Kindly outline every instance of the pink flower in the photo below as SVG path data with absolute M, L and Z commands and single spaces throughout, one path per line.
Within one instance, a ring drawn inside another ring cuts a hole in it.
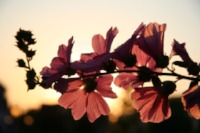
M 42 79 L 43 79 L 42 83 L 45 88 L 47 88 L 51 87 L 52 83 L 56 81 L 62 77 L 63 75 L 67 75 L 69 76 L 74 74 L 76 72 L 71 68 L 70 64 L 71 66 L 70 60 L 72 47 L 73 45 L 73 37 L 71 37 L 68 42 L 68 46 L 66 46 L 63 44 L 59 46 L 58 52 L 58 56 L 53 58 L 51 64 L 50 63 L 50 68 L 46 66 L 47 67 L 44 67 L 40 73 L 42 75 Z
M 164 33 L 166 26 L 165 24 L 161 25 L 160 25 L 156 23 L 151 23 L 146 27 L 145 28 L 143 24 L 139 29 L 140 33 L 142 31 L 141 35 L 135 40 L 133 42 L 131 50 L 132 50 L 132 56 L 136 56 L 134 61 L 134 57 L 128 61 L 129 63 L 124 62 L 117 60 L 115 60 L 116 63 L 119 70 L 132 70 L 134 71 L 139 70 L 146 73 L 147 76 L 141 73 L 122 73 L 117 76 L 114 83 L 118 86 L 126 89 L 129 85 L 129 83 L 131 83 L 133 88 L 143 84 L 145 82 L 151 80 L 151 79 L 153 75 L 149 73 L 152 71 L 159 72 L 161 72 L 163 68 L 168 64 L 168 60 L 165 61 L 167 62 L 162 62 L 163 60 L 164 55 L 163 54 L 163 43 Z M 132 61 L 132 67 L 128 66 Z M 163 66 L 164 63 L 164 67 L 157 67 L 158 66 Z M 127 51 L 129 50 L 127 49 L 123 49 Z M 159 61 L 157 60 L 162 60 L 162 61 L 157 62 Z M 135 60 L 135 65 L 134 63 Z
M 184 108 L 190 115 L 192 117 L 196 119 L 200 119 L 200 86 L 196 85 L 194 85 L 194 86 L 190 88 L 186 91 L 183 94 L 182 98 L 181 98 Z
M 113 40 L 117 34 L 118 33 L 118 29 L 117 28 L 111 29 L 113 28 L 110 28 L 107 33 L 106 38 L 105 40 L 102 35 L 98 34 L 93 36 L 92 41 L 92 45 L 94 52 L 85 54 L 81 54 L 81 58 L 80 61 L 77 61 L 72 64 L 72 67 L 78 70 L 85 72 L 100 71 L 98 70 L 102 69 L 103 63 L 108 60 L 111 56 L 113 54 L 109 53 L 110 51 L 111 45 Z
M 192 59 L 190 58 L 188 53 L 186 49 L 185 48 L 186 43 L 185 45 L 185 43 L 181 43 L 181 45 L 177 40 L 176 42 L 175 38 L 172 44 L 172 49 L 169 57 L 171 58 L 171 57 L 175 55 L 179 55 L 181 57 L 184 62 L 189 64 L 193 63 Z
M 152 23 L 148 24 L 141 35 L 139 39 L 140 43 L 139 41 L 139 47 L 156 60 L 162 56 L 163 56 L 163 45 L 164 37 L 164 33 L 166 29 L 166 24 L 161 24 L 161 25 L 157 23 Z
M 86 112 L 87 116 L 90 122 L 94 122 L 101 115 L 108 115 L 110 111 L 108 106 L 103 97 L 115 98 L 117 97 L 115 93 L 111 91 L 113 90 L 110 86 L 113 79 L 114 78 L 110 75 L 106 75 L 104 76 L 100 76 L 95 79 L 90 77 L 91 78 L 85 78 L 81 80 L 76 80 L 68 83 L 68 88 L 64 94 L 60 97 L 58 101 L 61 106 L 67 109 L 67 108 L 71 109 L 72 113 L 73 116 L 75 120 L 79 120 Z
M 161 87 L 149 87 L 139 88 L 135 88 L 135 90 L 132 94 L 131 97 L 133 100 L 133 106 L 140 114 L 140 119 L 144 122 L 151 122 L 158 123 L 163 121 L 164 120 L 168 119 L 171 115 L 171 110 L 168 103 L 168 94 L 175 90 L 172 87 L 171 89 L 173 89 L 169 92 L 165 90 L 170 88 L 164 88 L 160 86 Z
M 127 67 L 123 62 L 117 60 L 115 61 L 119 70 L 128 70 L 139 71 L 139 70 L 148 72 L 153 71 L 160 72 L 163 70 L 160 68 L 156 68 L 156 63 L 154 59 L 143 51 L 143 50 L 140 49 L 139 45 L 135 43 L 133 46 L 132 50 L 132 54 L 135 55 L 136 55 L 136 62 L 135 66 L 131 67 Z M 131 83 L 131 86 L 134 88 L 144 84 L 144 82 L 151 80 L 151 78 L 153 75 L 149 73 L 150 74 L 145 73 L 145 76 L 142 76 L 142 73 L 132 72 L 133 73 L 129 72 L 130 73 L 122 73 L 118 74 L 114 81 L 115 85 L 116 85 L 125 89 L 127 89 Z M 144 79 L 144 77 L 147 77 L 147 79 Z M 148 78 L 147 76 L 148 74 Z
M 129 39 L 124 43 L 118 47 L 117 47 L 113 53 L 113 58 L 116 59 L 120 60 L 121 61 L 127 61 L 128 63 L 127 59 L 128 61 L 129 59 L 129 63 L 132 56 L 132 48 L 135 41 L 142 31 L 144 28 L 145 26 L 142 22 L 139 26 L 134 32 L 130 39 Z

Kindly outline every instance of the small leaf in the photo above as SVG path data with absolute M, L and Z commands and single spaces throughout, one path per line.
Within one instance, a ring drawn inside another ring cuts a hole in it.
M 27 50 L 28 52 L 28 46 L 22 41 L 17 41 L 17 45 L 16 46 L 25 53 L 26 53 Z
M 19 59 L 17 60 L 18 66 L 19 67 L 26 67 L 26 64 L 24 60 L 23 59 Z
M 188 67 L 188 63 L 181 61 L 174 61 L 173 64 L 178 66 L 181 67 L 187 68 Z
M 36 42 L 34 38 L 32 38 L 33 35 L 31 31 L 28 31 L 20 29 L 17 33 L 18 34 L 14 37 L 19 41 L 23 41 L 25 44 L 29 45 L 37 43 Z
M 36 73 L 34 69 L 32 69 L 26 72 L 28 73 L 26 75 L 28 80 L 29 79 L 34 79 L 36 75 Z
M 27 57 L 31 58 L 35 55 L 36 51 L 34 50 L 29 50 L 31 51 L 27 51 L 26 54 Z
M 36 83 L 34 79 L 28 79 L 27 78 L 26 83 L 28 86 L 28 90 L 34 89 L 36 87 Z

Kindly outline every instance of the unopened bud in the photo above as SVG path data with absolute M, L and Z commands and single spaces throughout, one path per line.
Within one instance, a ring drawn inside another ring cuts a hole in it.
M 161 92 L 162 90 L 162 94 L 166 95 L 170 95 L 171 94 L 175 91 L 176 87 L 176 84 L 174 82 L 170 81 L 164 81 L 163 84 Z

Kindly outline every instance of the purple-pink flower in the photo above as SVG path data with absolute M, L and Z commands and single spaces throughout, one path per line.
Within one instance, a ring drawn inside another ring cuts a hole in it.
M 112 59 L 113 58 L 119 60 L 123 62 L 126 61 L 124 62 L 128 61 L 126 62 L 131 62 L 132 54 L 132 49 L 133 45 L 137 38 L 141 33 L 145 27 L 145 26 L 142 22 L 134 32 L 130 39 L 129 39 L 124 43 L 118 47 L 117 47 L 113 53 Z
M 76 69 L 81 71 L 82 72 L 92 72 L 101 70 L 103 66 L 103 62 L 104 63 L 109 60 L 112 54 L 110 52 L 111 45 L 113 40 L 117 34 L 118 33 L 118 29 L 116 28 L 113 29 L 112 26 L 107 32 L 106 36 L 106 40 L 102 35 L 98 34 L 93 36 L 92 41 L 92 45 L 94 52 L 90 53 L 81 54 L 81 58 L 80 61 L 77 61 L 72 64 L 72 67 Z
M 168 99 L 169 94 L 171 94 L 174 90 L 176 88 L 168 88 L 162 86 L 159 86 L 155 87 L 151 87 L 135 88 L 133 93 L 132 93 L 131 97 L 133 101 L 133 106 L 140 114 L 140 119 L 144 122 L 150 122 L 159 123 L 167 119 L 171 116 L 171 110 L 169 106 Z M 165 89 L 170 89 L 170 93 L 168 90 Z M 170 85 L 169 87 L 171 87 Z
M 62 94 L 58 101 L 61 106 L 67 109 L 67 108 L 71 109 L 74 120 L 78 120 L 86 113 L 88 118 L 90 122 L 94 122 L 96 119 L 102 115 L 108 115 L 110 111 L 109 107 L 105 100 L 104 101 L 103 97 L 116 98 L 117 96 L 112 90 L 110 86 L 112 82 L 113 78 L 111 75 L 103 75 L 105 76 L 100 76 L 96 78 L 90 77 L 73 81 L 68 83 L 68 88 L 65 93 Z
M 144 29 L 143 32 L 138 40 L 139 42 L 140 40 L 139 45 L 139 47 L 145 52 L 156 60 L 161 56 L 163 55 L 163 47 L 164 37 L 164 33 L 166 29 L 166 24 L 161 24 L 161 25 L 157 23 L 152 23 L 148 24 Z
M 118 29 L 112 27 L 108 30 L 105 39 L 102 35 L 97 34 L 92 37 L 92 44 L 93 52 L 89 53 L 82 53 L 80 59 L 80 60 L 72 62 L 70 61 L 73 44 L 73 37 L 68 40 L 68 44 L 67 46 L 63 44 L 59 46 L 57 57 L 54 57 L 51 62 L 50 67 L 44 67 L 40 73 L 42 76 L 42 82 L 40 83 L 39 80 L 35 81 L 34 73 L 27 76 L 31 77 L 34 84 L 41 84 L 45 88 L 53 87 L 57 91 L 61 92 L 61 96 L 58 101 L 61 106 L 67 109 L 71 109 L 72 116 L 75 120 L 79 120 L 85 115 L 87 115 L 89 121 L 93 122 L 102 115 L 108 115 L 110 111 L 109 107 L 104 98 L 117 98 L 117 96 L 112 90 L 111 85 L 113 80 L 112 73 L 119 73 L 114 80 L 114 84 L 127 90 L 127 89 L 132 88 L 131 98 L 133 102 L 132 106 L 139 112 L 141 120 L 144 122 L 150 122 L 159 123 L 167 119 L 171 116 L 171 111 L 168 97 L 176 90 L 176 82 L 181 79 L 185 78 L 186 79 L 193 80 L 189 89 L 183 93 L 182 100 L 184 108 L 190 115 L 196 119 L 200 119 L 200 86 L 198 85 L 200 68 L 198 63 L 192 61 L 185 48 L 185 43 L 180 44 L 178 41 L 174 40 L 172 44 L 172 49 L 169 57 L 164 54 L 164 35 L 166 28 L 166 24 L 151 23 L 147 25 L 141 23 L 131 37 L 124 43 L 115 49 L 114 52 L 110 52 L 112 42 L 118 33 Z M 170 73 L 162 73 L 163 69 L 167 67 L 169 63 L 169 59 L 175 55 L 179 55 L 183 61 L 175 61 L 174 64 L 187 69 L 189 76 L 182 75 L 169 68 Z M 159 75 L 172 76 L 177 76 L 177 81 L 161 81 Z M 152 86 L 145 86 L 147 82 L 152 82 Z
M 68 44 L 67 46 L 63 44 L 59 46 L 58 52 L 57 54 L 58 56 L 53 58 L 51 63 L 50 66 L 51 67 L 44 67 L 40 73 L 42 76 L 42 86 L 46 88 L 48 88 L 52 86 L 52 83 L 60 79 L 63 75 L 67 75 L 69 76 L 74 74 L 75 72 L 71 67 L 70 59 L 71 57 L 71 52 L 73 45 L 73 37 L 72 37 L 68 40 Z
M 186 49 L 185 50 L 185 45 L 187 44 L 183 43 L 180 43 L 176 40 L 174 39 L 173 43 L 172 44 L 172 49 L 170 54 L 169 57 L 170 58 L 175 55 L 179 55 L 182 59 L 184 62 L 189 64 L 193 63 L 192 59 L 190 58 L 188 53 Z
M 135 55 L 136 55 L 136 62 L 135 66 L 131 67 L 127 67 L 124 63 L 120 61 L 116 61 L 117 67 L 118 65 L 119 70 L 128 70 L 139 71 L 139 70 L 143 71 L 144 69 L 150 72 L 150 71 L 160 72 L 163 70 L 160 68 L 158 68 L 157 69 L 155 60 L 149 55 L 144 52 L 139 46 L 140 44 L 135 43 L 133 46 L 132 50 L 132 54 Z M 150 78 L 146 80 L 143 79 L 139 76 L 143 73 L 132 72 L 129 72 L 125 73 L 121 73 L 116 77 L 114 82 L 115 84 L 116 85 L 125 89 L 127 89 L 131 83 L 131 87 L 133 87 L 134 88 L 144 84 L 144 82 L 151 80 L 151 76 L 154 76 L 150 73 L 149 74 Z M 148 74 L 147 72 L 146 75 Z
M 181 100 L 182 98 L 183 107 L 184 105 L 184 110 L 187 111 L 190 115 L 192 117 L 196 119 L 200 119 L 200 86 L 196 85 L 193 86 L 183 93 Z

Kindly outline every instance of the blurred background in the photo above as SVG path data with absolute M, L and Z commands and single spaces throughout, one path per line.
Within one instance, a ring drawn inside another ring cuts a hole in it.
M 24 69 L 18 68 L 16 61 L 19 58 L 25 58 L 22 52 L 17 49 L 15 37 L 17 31 L 21 28 L 25 30 L 31 30 L 37 42 L 33 49 L 37 50 L 31 65 L 39 73 L 44 66 L 49 66 L 51 59 L 57 55 L 58 46 L 61 44 L 67 44 L 68 39 L 73 35 L 75 42 L 72 55 L 72 60 L 78 60 L 82 52 L 92 52 L 91 39 L 94 34 L 101 34 L 105 37 L 107 30 L 111 27 L 116 27 L 120 30 L 112 45 L 112 50 L 127 40 L 132 34 L 142 21 L 146 24 L 152 22 L 163 23 L 167 24 L 164 41 L 164 50 L 166 55 L 169 55 L 171 48 L 171 44 L 174 38 L 181 43 L 185 41 L 187 50 L 194 61 L 199 62 L 200 60 L 199 52 L 200 48 L 200 41 L 199 37 L 200 33 L 200 0 L 170 0 L 166 1 L 162 0 L 154 0 L 150 1 L 146 0 L 98 0 L 94 1 L 90 0 L 33 0 L 0 0 L 0 60 L 1 64 L 0 77 L 0 133 L 21 133 L 25 132 L 50 133 L 77 133 L 81 132 L 121 133 L 147 132 L 147 133 L 176 131 L 179 132 L 187 132 L 195 133 L 200 132 L 200 126 L 199 121 L 190 118 L 186 112 L 184 112 L 180 99 L 181 93 L 188 88 L 189 82 L 185 80 L 179 81 L 177 85 L 177 90 L 170 98 L 170 102 L 172 110 L 172 116 L 170 119 L 158 124 L 149 123 L 145 124 L 139 120 L 139 115 L 132 108 L 129 96 L 131 92 L 126 92 L 119 88 L 113 86 L 113 90 L 117 93 L 119 98 L 114 100 L 106 99 L 111 107 L 111 114 L 107 117 L 100 117 L 94 124 L 90 124 L 85 117 L 78 121 L 73 121 L 70 110 L 66 110 L 60 107 L 56 102 L 61 94 L 51 89 L 45 90 L 39 87 L 33 90 L 27 91 L 27 87 L 25 82 L 26 76 Z M 184 71 L 177 69 L 180 73 L 184 74 Z

